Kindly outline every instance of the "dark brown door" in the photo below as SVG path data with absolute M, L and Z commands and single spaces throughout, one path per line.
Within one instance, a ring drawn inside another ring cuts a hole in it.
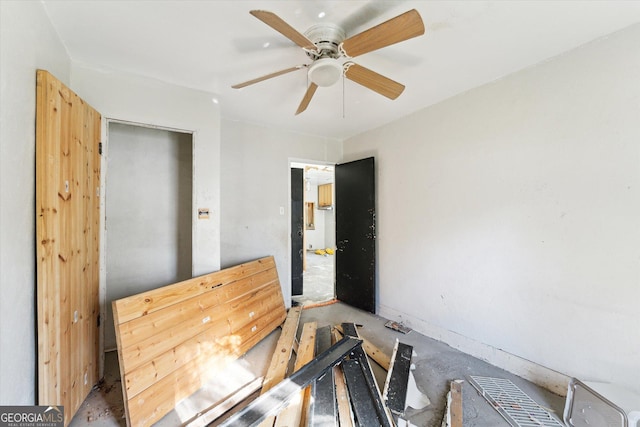
M 304 169 L 292 168 L 291 171 L 291 268 L 291 291 L 292 295 L 303 295 L 303 247 L 304 225 L 304 215 L 303 211 L 304 199 Z
M 355 307 L 374 313 L 376 312 L 376 265 L 375 242 L 376 231 L 375 216 L 375 190 L 374 157 L 337 165 L 335 171 L 336 225 L 336 293 L 337 299 Z

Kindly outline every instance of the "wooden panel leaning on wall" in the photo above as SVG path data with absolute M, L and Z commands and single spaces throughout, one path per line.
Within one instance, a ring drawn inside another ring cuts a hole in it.
M 99 349 L 99 287 L 100 159 L 99 149 L 101 126 L 101 115 L 66 86 L 47 71 L 37 70 L 36 83 L 36 240 L 38 358 L 38 401 L 40 405 L 62 405 L 65 409 L 64 425 L 68 424 L 99 377 L 100 354 Z
M 127 424 L 131 426 L 149 426 L 169 412 L 182 400 L 197 391 L 213 376 L 220 373 L 228 363 L 238 358 L 270 333 L 286 319 L 286 311 L 274 259 L 271 256 L 112 302 Z

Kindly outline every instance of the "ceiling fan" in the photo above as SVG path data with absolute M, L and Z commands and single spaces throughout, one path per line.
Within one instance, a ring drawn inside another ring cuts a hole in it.
M 274 13 L 261 10 L 251 10 L 250 14 L 276 30 L 302 48 L 312 62 L 281 70 L 232 86 L 232 88 L 239 89 L 272 78 L 301 69 L 307 69 L 310 84 L 295 114 L 299 114 L 305 111 L 319 86 L 332 86 L 343 76 L 390 99 L 396 99 L 403 91 L 405 87 L 399 83 L 353 62 L 348 59 L 422 35 L 425 31 L 423 22 L 418 12 L 414 9 L 348 38 L 342 28 L 332 24 L 320 24 L 312 26 L 303 35 Z M 340 60 L 347 57 L 347 61 Z

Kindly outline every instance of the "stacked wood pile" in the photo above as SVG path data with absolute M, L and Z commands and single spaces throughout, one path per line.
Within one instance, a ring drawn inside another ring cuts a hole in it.
M 304 323 L 299 342 L 296 338 L 301 309 L 295 306 L 289 311 L 258 398 L 241 408 L 233 415 L 220 423 L 214 421 L 223 411 L 214 407 L 213 415 L 207 414 L 191 423 L 191 427 L 207 425 L 276 427 L 297 426 L 395 426 L 404 413 L 407 388 L 413 350 L 411 346 L 397 342 L 391 358 L 369 342 L 360 338 L 356 326 L 352 323 L 318 328 L 316 322 Z M 386 381 L 382 391 L 377 385 L 371 365 L 374 360 L 388 371 Z M 295 363 L 291 364 L 290 359 L 295 352 Z M 294 367 L 288 372 L 290 366 Z
M 268 257 L 116 301 L 113 307 L 127 426 L 147 426 L 153 424 L 223 371 L 228 364 L 242 355 L 280 325 L 282 330 L 265 377 L 252 381 L 204 413 L 181 414 L 191 427 L 210 425 L 275 427 L 294 426 L 397 426 L 404 415 L 413 348 L 397 341 L 390 357 L 359 335 L 355 324 L 349 323 L 318 328 L 316 322 L 304 323 L 298 340 L 297 333 L 302 309 L 298 306 L 286 311 L 273 257 Z M 378 388 L 371 366 L 374 361 L 387 371 L 384 387 Z M 235 414 L 223 421 L 221 416 L 259 390 L 260 395 L 247 404 L 241 403 Z

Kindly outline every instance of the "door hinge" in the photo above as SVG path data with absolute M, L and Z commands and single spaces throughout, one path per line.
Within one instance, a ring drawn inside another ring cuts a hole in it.
M 102 155 L 103 152 L 102 147 L 102 142 L 99 142 L 98 147 L 99 154 Z
M 101 316 L 102 315 L 98 314 L 97 319 L 97 327 L 100 327 L 101 323 Z

